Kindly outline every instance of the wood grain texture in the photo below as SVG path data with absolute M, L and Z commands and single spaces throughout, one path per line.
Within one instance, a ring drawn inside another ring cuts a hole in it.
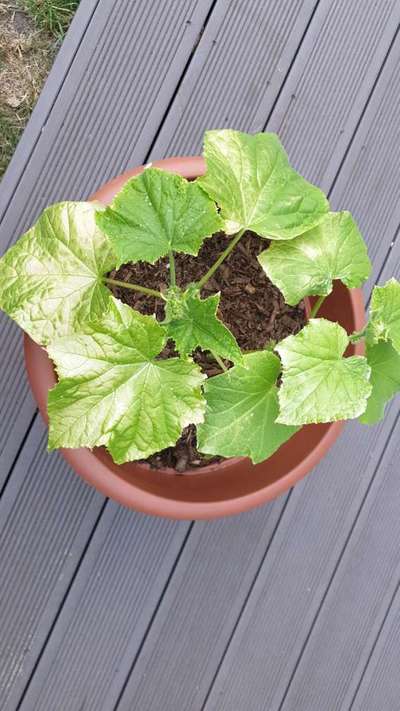
M 385 422 L 371 430 L 352 423 L 326 460 L 289 495 L 259 510 L 229 520 L 193 525 L 158 520 L 125 511 L 85 487 L 56 455 L 46 455 L 44 428 L 34 418 L 35 409 L 23 375 L 19 332 L 7 322 L 2 333 L 0 371 L 2 380 L 1 475 L 6 483 L 0 507 L 0 541 L 6 594 L 0 610 L 2 621 L 0 696 L 6 711 L 66 708 L 70 711 L 86 709 L 198 710 L 351 708 L 383 696 L 383 711 L 400 692 L 388 655 L 399 656 L 396 638 L 398 563 L 396 556 L 398 497 L 395 478 L 398 429 L 392 431 L 399 407 L 393 402 Z M 161 5 L 82 0 L 73 38 L 69 37 L 59 61 L 60 77 L 54 71 L 5 181 L 9 204 L 0 229 L 3 250 L 51 200 L 83 196 L 128 165 L 173 153 L 198 153 L 204 129 L 229 125 L 246 130 L 278 129 L 294 162 L 305 174 L 331 192 L 332 206 L 354 210 L 375 261 L 374 279 L 398 268 L 398 117 L 399 4 L 393 1 L 355 3 L 302 0 L 231 2 L 169 1 Z
M 399 696 L 399 688 L 398 671 L 400 663 L 400 647 L 399 643 L 400 629 L 400 571 L 397 570 L 397 587 L 389 603 L 385 596 L 382 606 L 386 603 L 386 614 L 377 630 L 373 630 L 376 634 L 373 641 L 375 644 L 370 645 L 368 661 L 363 654 L 364 667 L 362 677 L 357 679 L 358 684 L 352 691 L 354 692 L 350 701 L 352 711 L 374 711 L 378 709 L 389 711 L 397 708 Z
M 96 710 L 113 708 L 115 700 L 127 674 L 122 662 L 127 651 L 134 656 L 137 651 L 161 596 L 190 525 L 186 522 L 176 522 L 154 518 L 126 510 L 116 504 L 109 502 L 93 537 L 46 649 L 46 653 L 39 664 L 20 709 L 54 709 L 59 708 Z
M 269 710 L 279 708 L 304 646 L 351 533 L 355 519 L 379 464 L 381 452 L 385 447 L 388 436 L 385 425 L 370 431 L 358 425 L 349 425 L 341 440 L 324 461 L 305 481 L 295 487 L 269 553 L 262 568 L 234 637 L 229 647 L 205 708 L 209 711 L 237 708 L 259 709 L 262 701 Z M 387 427 L 393 422 L 394 412 L 387 421 Z M 312 709 L 322 708 L 317 705 L 309 705 Z
M 1 624 L 0 647 L 0 697 L 2 710 L 15 709 L 22 694 L 64 599 L 65 593 L 75 573 L 103 506 L 103 497 L 71 475 L 67 465 L 56 453 L 49 455 L 45 449 L 47 433 L 43 424 L 38 419 L 27 439 L 0 504 L 0 548 L 1 554 L 0 579 L 1 599 L 0 612 Z

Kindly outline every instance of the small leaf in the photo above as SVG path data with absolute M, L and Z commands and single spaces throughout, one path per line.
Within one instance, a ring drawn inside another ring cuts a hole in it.
M 228 457 L 241 456 L 249 456 L 255 464 L 268 458 L 299 429 L 276 423 L 276 418 L 279 411 L 276 381 L 280 371 L 280 361 L 274 354 L 264 351 L 244 355 L 244 366 L 236 366 L 225 373 L 209 379 L 204 386 L 207 405 L 204 423 L 198 426 L 197 433 L 199 450 L 205 453 Z
M 400 284 L 396 279 L 392 278 L 382 287 L 376 286 L 373 290 L 370 308 L 370 319 L 368 328 L 370 336 L 374 342 L 382 341 L 391 341 L 395 349 L 400 353 Z
M 332 291 L 332 281 L 339 278 L 348 288 L 359 287 L 369 277 L 371 267 L 365 244 L 355 222 L 348 211 L 337 213 L 328 213 L 318 225 L 304 234 L 289 241 L 272 243 L 269 248 L 258 256 L 258 260 L 269 278 L 282 292 L 287 303 L 294 306 L 307 295 L 326 295 Z
M 200 188 L 196 182 L 190 182 L 178 175 L 153 168 L 147 168 L 139 175 L 129 180 L 115 197 L 111 205 L 97 215 L 97 224 L 110 238 L 121 261 L 143 261 L 151 263 L 173 251 L 197 255 L 204 239 L 222 228 L 222 222 L 214 203 Z
M 400 354 L 394 349 L 390 343 L 385 342 L 381 342 L 374 344 L 367 341 L 366 348 L 366 355 L 368 363 L 371 369 L 371 379 L 372 391 L 367 403 L 367 410 L 360 416 L 360 421 L 365 424 L 374 424 L 383 418 L 386 403 L 400 390 Z
M 309 183 L 290 166 L 286 153 L 277 136 L 271 133 L 261 133 L 250 135 L 232 130 L 206 131 L 204 153 L 208 172 L 197 181 L 213 200 L 219 205 L 225 224 L 224 228 L 227 234 L 233 234 L 243 229 L 249 229 L 264 237 L 284 240 L 293 238 L 318 224 L 329 208 L 328 202 L 322 191 Z
M 50 344 L 48 351 L 55 363 L 61 380 L 50 392 L 48 401 L 49 425 L 49 448 L 106 445 L 116 463 L 143 458 L 175 444 L 183 428 L 190 424 L 202 422 L 205 404 L 201 391 L 201 384 L 205 377 L 195 363 L 176 358 L 161 360 L 155 359 L 165 344 L 166 337 L 163 329 L 153 317 L 144 316 L 111 297 L 111 306 L 104 318 L 91 326 L 90 332 L 63 338 Z
M 365 358 L 361 356 L 342 357 L 349 343 L 347 333 L 339 324 L 323 319 L 313 319 L 296 335 L 285 338 L 276 348 L 281 358 L 283 366 L 282 384 L 279 391 L 280 414 L 276 421 L 290 425 L 300 425 L 314 423 L 328 422 L 356 417 L 363 413 L 372 388 L 369 382 L 370 369 Z
M 219 293 L 202 300 L 194 288 L 190 288 L 183 292 L 176 287 L 170 289 L 167 295 L 166 314 L 165 324 L 168 336 L 175 341 L 177 349 L 182 356 L 188 355 L 197 347 L 211 351 L 222 358 L 235 362 L 242 362 L 242 356 L 241 351 L 233 335 L 216 316 L 220 298 Z
M 102 277 L 115 266 L 117 261 L 108 239 L 97 227 L 95 220 L 96 209 L 93 204 L 81 202 L 65 202 L 51 206 L 44 211 L 35 225 L 12 246 L 0 261 L 0 307 L 24 329 L 38 343 L 45 344 L 57 337 L 79 330 L 82 324 L 101 315 L 107 306 L 111 294 L 102 281 Z

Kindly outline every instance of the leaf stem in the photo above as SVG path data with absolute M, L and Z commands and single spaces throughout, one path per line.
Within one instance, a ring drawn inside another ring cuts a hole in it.
M 219 267 L 226 258 L 233 250 L 243 235 L 246 229 L 242 229 L 232 238 L 226 249 L 222 252 L 218 258 L 206 273 L 199 281 L 197 284 L 198 288 L 201 289 L 211 277 Z
M 322 304 L 325 300 L 326 299 L 326 295 L 321 295 L 314 304 L 311 310 L 309 318 L 315 318 L 318 313 L 320 308 Z
M 169 253 L 169 257 L 170 275 L 170 284 L 172 287 L 176 286 L 176 276 L 175 261 L 173 251 L 172 253 L 172 249 Z
M 164 296 L 161 292 L 139 285 L 126 282 L 108 277 L 104 277 L 103 280 L 106 284 L 108 284 L 136 291 L 141 292 L 149 296 L 152 296 L 161 299 L 165 300 Z
M 362 330 L 353 332 L 349 337 L 349 341 L 352 343 L 362 340 L 365 337 L 367 329 L 367 324 Z
M 222 370 L 224 372 L 226 372 L 228 370 L 221 358 L 216 354 L 212 351 L 210 349 L 210 352 Z

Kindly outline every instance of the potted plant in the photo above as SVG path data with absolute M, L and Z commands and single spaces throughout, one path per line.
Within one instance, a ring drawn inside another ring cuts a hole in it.
M 400 284 L 393 279 L 373 291 L 368 325 L 364 325 L 364 308 L 359 288 L 370 274 L 369 256 L 356 223 L 348 212 L 331 212 L 325 195 L 291 168 L 284 150 L 275 134 L 248 135 L 234 130 L 213 130 L 205 134 L 204 158 L 174 158 L 136 169 L 105 185 L 89 202 L 63 202 L 47 208 L 36 223 L 0 260 L 0 307 L 24 329 L 27 372 L 41 412 L 49 422 L 49 449 L 59 448 L 77 472 L 103 492 L 126 505 L 149 513 L 180 518 L 209 518 L 245 510 L 277 496 L 308 472 L 337 438 L 343 419 L 356 418 L 369 425 L 382 417 L 386 402 L 400 389 Z

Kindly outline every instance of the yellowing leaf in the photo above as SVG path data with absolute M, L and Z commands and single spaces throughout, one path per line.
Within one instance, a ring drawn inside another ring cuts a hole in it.
M 367 401 L 372 389 L 369 381 L 370 369 L 365 358 L 361 356 L 342 357 L 350 341 L 346 332 L 339 324 L 323 319 L 313 319 L 296 335 L 287 337 L 275 347 L 280 356 L 283 366 L 282 384 L 279 390 L 280 413 L 276 421 L 289 425 L 298 425 L 327 422 L 358 417 L 365 411 Z
M 65 202 L 51 206 L 44 211 L 35 225 L 12 246 L 0 261 L 0 307 L 11 317 L 38 343 L 45 344 L 57 337 L 78 331 L 89 320 L 100 317 L 109 303 L 110 293 L 103 283 L 102 277 L 116 265 L 116 259 L 109 241 L 95 224 L 96 207 L 92 203 L 76 202 Z
M 205 405 L 201 390 L 201 384 L 205 377 L 193 361 L 174 358 L 162 360 L 156 359 L 166 341 L 164 330 L 154 318 L 142 315 L 112 298 L 110 309 L 104 317 L 91 327 L 90 332 L 63 338 L 50 344 L 48 351 L 55 363 L 61 380 L 49 393 L 48 407 L 49 419 L 49 448 L 106 445 L 116 463 L 145 458 L 158 451 L 175 444 L 183 428 L 202 421 Z
M 374 342 L 382 341 L 391 341 L 395 349 L 400 353 L 400 283 L 392 277 L 383 287 L 377 286 L 373 289 L 370 308 L 369 334 Z
M 333 280 L 339 279 L 349 288 L 358 287 L 369 277 L 371 267 L 365 244 L 355 222 L 348 211 L 338 213 L 328 213 L 317 226 L 292 240 L 283 242 L 273 242 L 270 247 L 259 255 L 258 260 L 269 278 L 282 292 L 287 303 L 294 306 L 307 295 L 325 295 L 331 293 Z
M 318 224 L 329 208 L 328 202 L 322 191 L 309 183 L 290 166 L 286 153 L 277 136 L 270 133 L 260 133 L 251 135 L 228 129 L 205 132 L 204 152 L 207 168 L 207 173 L 197 181 L 213 200 L 219 205 L 227 234 L 236 233 L 243 229 L 249 229 L 261 236 L 273 239 L 291 239 Z

